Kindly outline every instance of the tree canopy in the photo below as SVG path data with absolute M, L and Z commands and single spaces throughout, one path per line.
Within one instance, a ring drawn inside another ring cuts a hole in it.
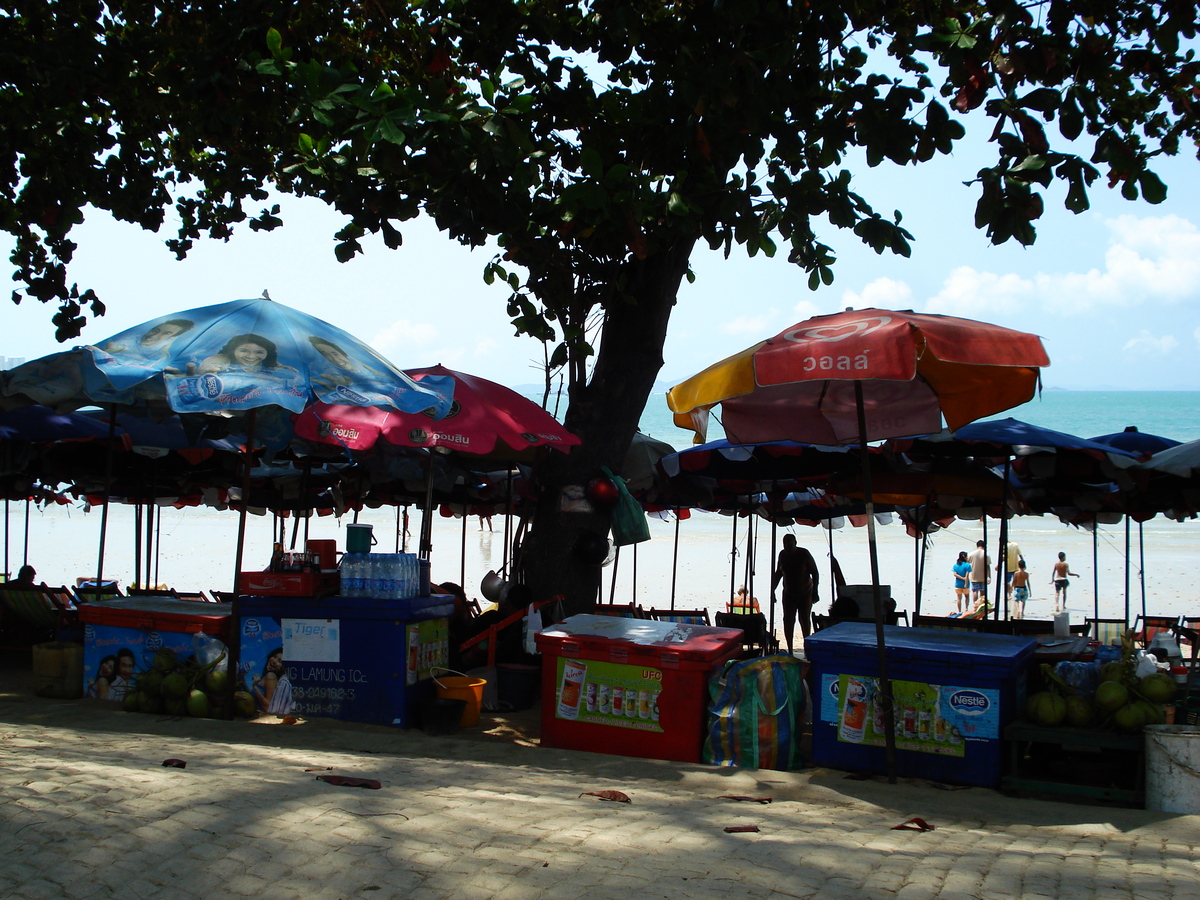
M 277 210 L 260 208 L 267 186 L 329 202 L 348 217 L 336 253 L 349 259 L 367 231 L 399 244 L 402 223 L 424 209 L 449 236 L 472 245 L 496 238 L 505 252 L 486 275 L 512 283 L 511 313 L 518 330 L 559 342 L 554 362 L 590 352 L 583 329 L 590 309 L 632 298 L 622 264 L 655 255 L 682 239 L 771 255 L 781 248 L 819 284 L 833 278 L 834 253 L 815 233 L 820 220 L 851 230 L 874 249 L 907 255 L 910 239 L 897 214 L 882 215 L 854 191 L 849 164 L 858 149 L 868 163 L 916 164 L 953 148 L 968 122 L 991 129 L 996 163 L 978 172 L 976 224 L 995 241 L 1033 242 L 1045 186 L 1062 181 L 1068 210 L 1087 209 L 1088 188 L 1101 173 L 1126 196 L 1160 201 L 1166 189 L 1151 168 L 1156 155 L 1195 151 L 1195 4 L 1179 0 L 920 1 L 916 0 L 731 0 L 706 3 L 641 0 L 547 3 L 536 0 L 370 0 L 345 7 L 278 0 L 41 2 L 5 3 L 0 25 L 4 229 L 14 236 L 15 293 L 59 304 L 55 320 L 61 340 L 78 334 L 82 303 L 101 313 L 102 300 L 69 284 L 70 234 L 89 204 L 156 231 L 173 209 L 180 225 L 167 245 L 180 256 L 202 235 L 227 239 L 237 223 L 276 228 Z

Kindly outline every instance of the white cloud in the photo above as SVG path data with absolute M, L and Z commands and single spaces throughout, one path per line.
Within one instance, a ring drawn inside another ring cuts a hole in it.
M 1122 347 L 1122 351 L 1131 351 L 1140 355 L 1165 355 L 1179 346 L 1179 342 L 1172 335 L 1165 335 L 1161 337 L 1156 337 L 1148 331 L 1142 330 L 1137 336 L 1132 338 Z
M 907 308 L 911 306 L 912 291 L 907 283 L 882 276 L 867 284 L 861 292 L 845 291 L 842 297 L 844 306 L 858 308 L 879 308 L 890 309 Z
M 433 324 L 400 319 L 377 331 L 372 335 L 362 335 L 375 349 L 385 356 L 395 354 L 394 358 L 401 358 L 397 351 L 411 351 L 416 348 L 426 348 L 437 338 L 438 330 Z
M 1033 283 L 1015 273 L 1000 275 L 989 272 L 981 272 L 967 266 L 962 266 L 953 270 L 946 279 L 941 290 L 926 304 L 928 311 L 964 316 L 971 318 L 994 318 L 997 313 L 1010 313 L 1020 308 L 1023 299 L 1031 294 Z
M 823 310 L 810 300 L 800 300 L 795 305 L 792 310 L 797 323 L 821 314 Z
M 760 339 L 770 336 L 778 331 L 778 310 L 771 308 L 758 315 L 738 317 L 720 324 L 719 329 L 725 334 L 741 336 L 749 336 L 755 339 Z
M 1177 303 L 1195 298 L 1200 292 L 1200 229 L 1187 219 L 1174 215 L 1141 218 L 1127 214 L 1105 222 L 1112 236 L 1102 266 L 1079 272 L 1041 272 L 1025 277 L 1016 273 L 1000 274 L 963 267 L 955 269 L 926 307 L 934 311 L 972 316 L 994 311 L 1009 313 L 1026 309 L 1044 310 L 1059 314 L 1077 314 L 1104 307 L 1129 307 L 1149 303 Z

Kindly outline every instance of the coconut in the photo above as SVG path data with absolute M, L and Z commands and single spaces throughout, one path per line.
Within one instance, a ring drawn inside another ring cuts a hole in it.
M 1111 661 L 1103 665 L 1100 670 L 1100 677 L 1102 682 L 1112 681 L 1117 682 L 1121 681 L 1124 677 L 1125 673 L 1125 667 L 1123 663 L 1118 661 Z
M 1066 723 L 1073 727 L 1083 728 L 1089 725 L 1094 717 L 1094 710 L 1092 705 L 1086 698 L 1076 695 L 1066 698 Z
M 1119 730 L 1132 733 L 1141 731 L 1146 723 L 1145 712 L 1138 703 L 1124 705 L 1114 713 L 1114 721 Z
M 1156 672 L 1142 678 L 1138 686 L 1138 691 L 1149 701 L 1153 703 L 1164 703 L 1173 699 L 1176 692 L 1176 685 L 1173 677 L 1161 672 Z
M 1029 698 L 1026 708 L 1026 715 L 1033 722 L 1044 727 L 1053 727 L 1061 724 L 1066 714 L 1067 708 L 1066 701 L 1058 695 L 1048 692 L 1039 692 Z
M 207 717 L 210 712 L 210 704 L 209 699 L 203 691 L 194 688 L 187 697 L 187 709 L 189 714 L 194 717 Z
M 1128 692 L 1124 685 L 1114 681 L 1104 681 L 1097 688 L 1094 699 L 1097 706 L 1106 711 L 1112 712 L 1125 706 L 1128 701 Z

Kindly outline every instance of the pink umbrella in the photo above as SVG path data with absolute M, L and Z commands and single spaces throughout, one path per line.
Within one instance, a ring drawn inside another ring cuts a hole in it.
M 450 376 L 454 381 L 454 400 L 450 410 L 443 418 L 435 420 L 425 413 L 404 413 L 372 407 L 357 407 L 314 403 L 295 418 L 295 435 L 303 439 L 358 450 L 366 450 L 376 445 L 381 438 L 392 445 L 425 449 L 440 447 L 476 456 L 489 456 L 510 459 L 526 456 L 535 448 L 549 446 L 565 450 L 580 443 L 580 439 L 566 429 L 537 404 L 508 388 L 483 378 L 450 370 L 440 365 L 426 368 L 405 370 L 406 374 L 419 384 L 426 378 Z

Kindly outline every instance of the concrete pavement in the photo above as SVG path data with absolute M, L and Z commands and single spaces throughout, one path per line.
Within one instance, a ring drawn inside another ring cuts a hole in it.
M 939 790 L 927 782 L 853 781 L 834 771 L 813 769 L 790 773 L 728 769 L 538 748 L 531 713 L 483 723 L 491 728 L 447 737 L 315 719 L 296 725 L 188 720 L 127 713 L 89 702 L 38 699 L 0 676 L 0 897 L 195 900 L 248 897 L 270 900 L 553 898 L 621 900 L 636 898 L 951 898 L 993 900 L 1017 898 L 1200 898 L 1200 818 L 1012 798 L 985 789 Z M 380 790 L 334 786 L 316 779 L 323 773 L 377 779 Z M 604 802 L 581 791 L 622 790 L 632 803 Z M 936 826 L 929 832 L 891 830 L 915 815 Z M 721 799 L 721 794 L 772 798 L 770 805 Z M 759 833 L 725 833 L 725 826 L 757 825 Z M 168 757 L 187 761 L 184 769 L 162 767 Z

